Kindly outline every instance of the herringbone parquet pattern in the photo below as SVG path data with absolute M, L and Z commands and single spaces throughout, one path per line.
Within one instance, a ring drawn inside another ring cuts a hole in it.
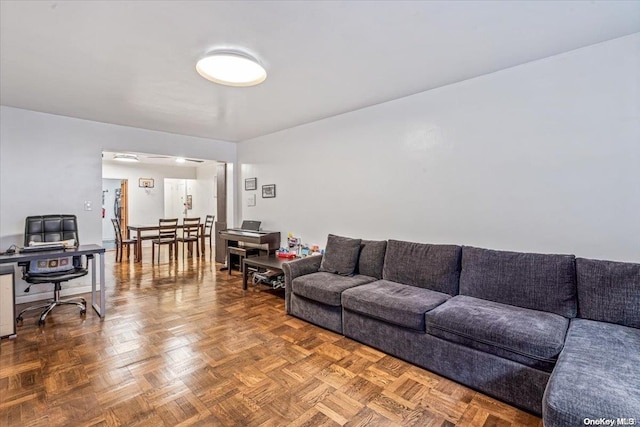
M 0 426 L 331 426 L 341 425 L 358 426 L 541 426 L 540 419 L 371 348 L 284 314 L 283 294 L 263 288 L 242 291 L 238 272 L 229 278 L 226 273 L 218 273 L 209 259 L 157 263 L 113 263 L 113 254 L 107 254 L 107 318 L 102 321 L 91 310 L 84 319 L 71 307 L 55 310 L 43 328 L 37 327 L 35 314 L 26 318 L 15 340 L 3 339 L 0 345 Z

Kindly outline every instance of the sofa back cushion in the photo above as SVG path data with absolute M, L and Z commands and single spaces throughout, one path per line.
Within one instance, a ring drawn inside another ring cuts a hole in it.
M 454 296 L 458 293 L 458 286 L 460 274 L 461 246 L 452 245 L 442 245 L 415 243 L 402 241 L 388 240 L 383 269 L 383 279 L 403 284 L 411 285 L 444 293 Z
M 378 279 L 382 279 L 382 274 L 387 243 L 386 241 L 381 241 L 361 240 L 360 252 L 355 273 L 371 277 Z
M 319 270 L 321 272 L 325 272 L 337 274 L 345 276 L 353 276 L 358 260 L 358 256 L 360 251 L 361 239 L 355 239 L 329 234 L 325 251 Z
M 511 305 L 558 314 L 568 318 L 576 317 L 577 310 L 575 257 L 571 255 L 560 255 L 525 253 L 491 250 L 464 246 L 462 252 L 462 270 L 460 280 L 460 294 Z
M 579 317 L 593 320 L 619 324 L 631 327 L 640 328 L 640 264 L 609 261 L 605 261 L 577 258 L 576 262 Z

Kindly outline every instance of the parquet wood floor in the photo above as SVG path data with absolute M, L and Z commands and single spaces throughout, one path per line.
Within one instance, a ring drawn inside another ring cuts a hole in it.
M 28 315 L 14 340 L 3 339 L 0 344 L 0 426 L 296 426 L 542 426 L 540 419 L 448 380 L 349 339 L 284 314 L 283 292 L 254 287 L 242 292 L 240 274 L 218 273 L 210 260 L 167 261 L 152 265 L 148 253 L 143 264 L 113 262 L 114 253 L 107 253 L 107 317 L 102 321 L 91 309 L 84 318 L 72 307 L 57 308 L 47 319 L 45 327 L 38 327 L 36 313 Z

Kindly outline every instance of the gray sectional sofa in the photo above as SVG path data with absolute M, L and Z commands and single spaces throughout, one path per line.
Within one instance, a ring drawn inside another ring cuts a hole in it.
M 543 417 L 546 427 L 585 425 L 585 419 L 612 419 L 640 423 L 640 264 L 581 259 L 574 256 L 509 252 L 462 246 L 424 244 L 399 241 L 367 241 L 330 235 L 325 255 L 307 258 L 285 264 L 285 304 L 287 313 L 377 348 L 390 354 L 437 373 Z

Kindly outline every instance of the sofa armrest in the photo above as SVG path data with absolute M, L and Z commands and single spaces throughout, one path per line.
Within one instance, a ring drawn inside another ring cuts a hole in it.
M 283 264 L 283 270 L 285 274 L 285 307 L 286 313 L 290 314 L 290 303 L 292 288 L 292 281 L 297 277 L 313 273 L 318 272 L 323 256 L 309 256 L 311 257 L 304 258 Z

